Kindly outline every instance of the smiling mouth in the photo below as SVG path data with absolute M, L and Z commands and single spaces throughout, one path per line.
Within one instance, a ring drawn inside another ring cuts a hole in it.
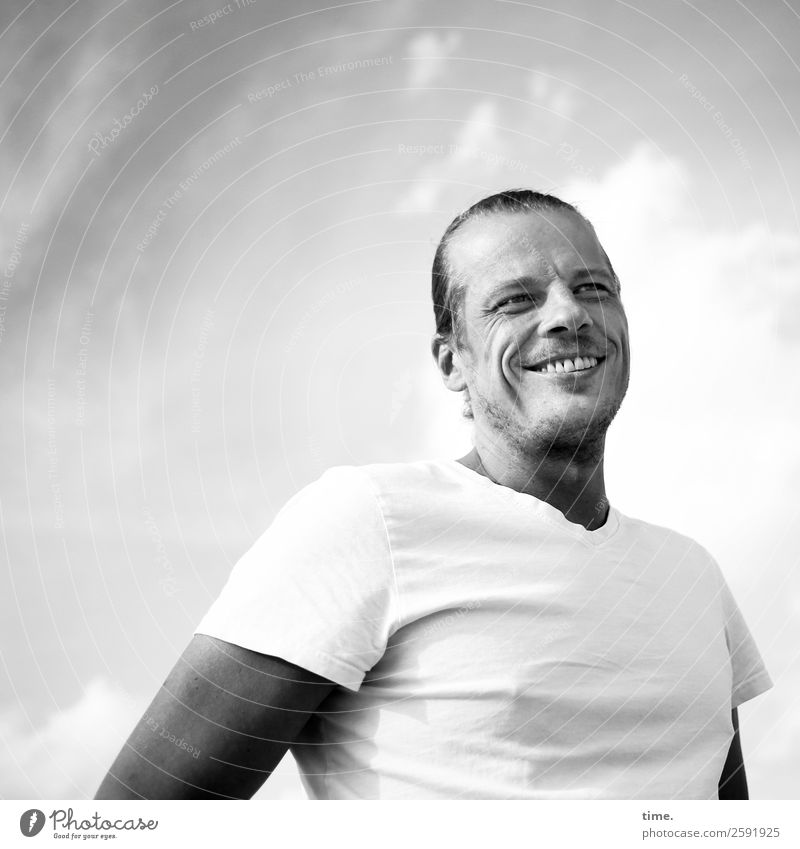
M 567 358 L 551 361 L 537 368 L 528 370 L 541 374 L 576 374 L 593 372 L 600 365 L 605 361 L 605 357 L 576 357 L 572 359 Z

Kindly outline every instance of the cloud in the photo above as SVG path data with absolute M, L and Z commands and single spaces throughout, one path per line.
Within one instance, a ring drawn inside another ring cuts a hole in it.
M 497 112 L 495 105 L 489 101 L 482 101 L 477 103 L 470 113 L 465 123 L 459 130 L 454 141 L 454 148 L 451 152 L 452 156 L 451 162 L 455 165 L 459 165 L 470 158 L 470 152 L 480 148 L 497 145 L 498 137 L 496 128 Z
M 100 677 L 92 681 L 74 704 L 62 711 L 54 711 L 36 728 L 31 729 L 29 720 L 19 707 L 0 714 L 0 799 L 69 799 L 92 798 L 108 769 L 150 702 L 151 695 L 134 697 L 118 686 Z M 286 799 L 306 799 L 293 758 L 287 755 L 255 798 Z
M 428 213 L 435 209 L 445 191 L 453 184 L 497 183 L 498 174 L 504 173 L 503 184 L 516 184 L 524 181 L 521 176 L 529 168 L 498 131 L 498 109 L 492 101 L 484 100 L 475 103 L 458 129 L 448 142 L 433 140 L 419 156 L 420 165 L 414 185 L 397 201 L 397 211 L 409 214 Z
M 460 44 L 460 34 L 455 32 L 440 34 L 433 32 L 424 32 L 414 37 L 410 42 L 408 48 L 410 55 L 410 66 L 408 78 L 408 85 L 414 88 L 427 86 L 442 74 L 449 54 Z
M 722 339 L 736 340 L 736 352 L 741 351 L 740 334 L 752 339 L 761 335 L 768 351 L 797 341 L 796 324 L 786 319 L 800 309 L 800 291 L 796 285 L 800 268 L 800 240 L 792 231 L 771 229 L 762 221 L 755 220 L 738 226 L 703 219 L 697 211 L 702 199 L 693 197 L 693 182 L 682 162 L 661 155 L 648 145 L 639 146 L 621 163 L 596 182 L 577 180 L 565 187 L 563 196 L 576 202 L 593 221 L 622 279 L 625 293 L 637 307 L 646 308 L 652 318 L 666 310 L 674 319 L 673 323 L 653 322 L 653 330 L 659 337 L 671 335 L 679 323 L 685 340 L 691 330 L 692 346 L 670 344 L 671 354 L 696 359 L 700 352 L 712 355 Z M 737 354 L 737 369 L 725 369 L 718 379 L 739 387 L 745 374 L 760 380 L 765 376 L 760 357 Z
M 444 185 L 431 179 L 419 179 L 398 201 L 396 207 L 399 212 L 406 213 L 412 213 L 429 212 L 435 208 L 442 193 L 446 189 Z
M 95 679 L 87 687 L 79 700 L 65 710 L 51 713 L 38 728 L 31 729 L 29 721 L 21 709 L 17 708 L 0 716 L 0 797 L 8 799 L 31 798 L 91 798 L 110 765 L 145 708 L 148 701 L 133 698 L 121 688 L 101 679 Z
M 729 516 L 723 506 L 736 491 L 737 508 L 743 515 L 765 513 L 765 493 L 772 510 L 792 503 L 792 481 L 799 464 L 786 456 L 785 444 L 791 444 L 800 407 L 797 393 L 787 393 L 787 363 L 796 359 L 797 331 L 792 318 L 800 308 L 800 294 L 794 281 L 800 277 L 800 239 L 789 231 L 771 229 L 758 220 L 740 224 L 702 218 L 694 181 L 683 163 L 642 144 L 597 181 L 576 179 L 559 194 L 577 204 L 591 219 L 622 280 L 623 298 L 630 324 L 632 352 L 631 389 L 614 430 L 627 446 L 618 461 L 646 455 L 652 476 L 660 482 L 634 498 L 639 505 L 702 532 L 720 548 L 730 549 Z M 701 486 L 686 491 L 686 475 L 696 475 Z M 628 467 L 631 483 L 642 478 Z M 745 446 L 748 460 L 742 463 Z
M 535 71 L 530 75 L 528 83 L 529 94 L 532 100 L 540 104 L 548 110 L 565 119 L 572 118 L 575 114 L 578 107 L 573 88 L 562 83 L 550 75 L 543 72 Z
M 487 152 L 496 146 L 498 139 L 495 127 L 496 111 L 494 104 L 488 101 L 479 101 L 470 111 L 450 141 L 421 146 L 425 151 L 419 154 L 421 164 L 415 184 L 397 202 L 397 210 L 404 213 L 416 213 L 429 212 L 435 208 L 448 183 L 475 176 L 476 164 L 482 163 L 489 168 L 487 157 L 475 157 L 480 150 Z

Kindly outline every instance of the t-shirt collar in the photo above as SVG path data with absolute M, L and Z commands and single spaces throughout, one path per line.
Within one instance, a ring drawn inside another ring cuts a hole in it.
M 605 523 L 597 529 L 589 530 L 582 525 L 569 521 L 562 512 L 545 501 L 527 493 L 523 493 L 496 482 L 464 465 L 457 460 L 444 461 L 467 481 L 484 488 L 528 510 L 533 510 L 541 518 L 589 545 L 601 545 L 610 539 L 619 528 L 620 519 L 618 511 L 610 504 Z

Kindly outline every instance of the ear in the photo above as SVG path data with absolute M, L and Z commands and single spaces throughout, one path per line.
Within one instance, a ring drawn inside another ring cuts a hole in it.
M 459 392 L 467 388 L 465 376 L 465 364 L 463 360 L 463 354 L 458 351 L 452 341 L 437 334 L 432 338 L 431 350 L 446 387 L 452 391 Z

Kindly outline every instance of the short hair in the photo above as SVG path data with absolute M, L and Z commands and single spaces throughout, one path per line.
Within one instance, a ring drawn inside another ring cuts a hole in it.
M 465 223 L 473 218 L 499 212 L 512 213 L 535 211 L 567 211 L 576 214 L 593 229 L 590 221 L 573 205 L 553 195 L 539 192 L 529 189 L 511 189 L 491 195 L 477 202 L 454 218 L 445 231 L 435 253 L 432 269 L 432 296 L 437 337 L 443 340 L 453 341 L 458 348 L 461 344 L 461 309 L 463 298 L 463 289 L 454 284 L 453 275 L 448 256 L 448 245 L 453 236 Z M 619 288 L 619 282 L 609 260 L 610 269 Z

